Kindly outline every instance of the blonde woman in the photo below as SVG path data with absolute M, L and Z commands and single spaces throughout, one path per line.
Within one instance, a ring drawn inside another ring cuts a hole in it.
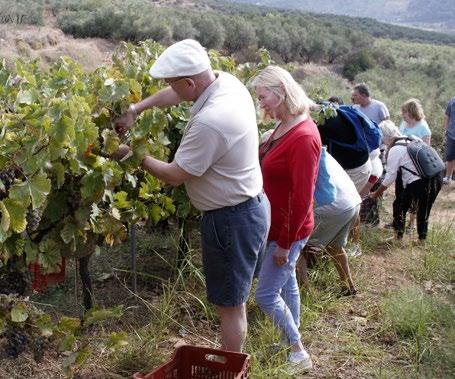
M 256 300 L 263 311 L 271 317 L 274 323 L 282 332 L 290 346 L 289 363 L 293 373 L 310 369 L 312 365 L 311 358 L 303 346 L 299 332 L 300 318 L 300 294 L 296 276 L 296 262 L 312 231 L 314 223 L 313 214 L 313 196 L 321 151 L 321 142 L 317 127 L 309 115 L 309 107 L 312 103 L 303 90 L 287 71 L 277 66 L 268 66 L 253 79 L 252 83 L 265 119 L 278 121 L 274 131 L 260 149 L 260 159 L 265 191 L 270 201 L 272 222 L 268 238 L 266 253 L 261 267 L 256 294 Z
M 419 100 L 414 98 L 411 98 L 402 104 L 401 109 L 402 117 L 402 121 L 399 128 L 400 132 L 403 136 L 415 136 L 420 138 L 429 145 L 431 144 L 431 131 L 425 119 L 423 108 Z M 413 231 L 416 215 L 416 208 L 414 204 L 410 210 L 410 217 L 409 226 L 405 229 L 409 232 Z M 395 183 L 395 192 L 397 199 L 404 189 L 402 185 L 401 177 L 401 173 L 398 173 L 397 179 Z
M 420 138 L 429 145 L 431 144 L 431 131 L 426 121 L 423 109 L 419 99 L 411 98 L 404 103 L 401 107 L 401 111 L 403 120 L 400 125 L 400 133 L 404 136 L 410 136 L 412 135 Z

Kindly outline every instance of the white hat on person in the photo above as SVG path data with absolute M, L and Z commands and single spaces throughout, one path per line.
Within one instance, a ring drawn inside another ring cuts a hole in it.
M 151 76 L 160 79 L 189 76 L 195 75 L 207 70 L 211 67 L 208 55 L 205 49 L 196 40 L 190 39 L 185 39 L 174 44 L 169 47 L 160 55 L 152 66 L 149 71 Z

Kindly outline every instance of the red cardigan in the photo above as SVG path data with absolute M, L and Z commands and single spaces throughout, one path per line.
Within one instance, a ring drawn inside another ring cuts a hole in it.
M 264 189 L 271 204 L 271 226 L 268 238 L 269 241 L 276 241 L 280 247 L 289 249 L 293 242 L 305 238 L 311 234 L 314 225 L 313 208 L 313 195 L 318 171 L 321 148 L 321 139 L 314 121 L 309 118 L 292 129 L 278 141 L 265 155 L 261 161 L 261 165 L 264 183 Z M 260 147 L 265 148 L 267 143 Z

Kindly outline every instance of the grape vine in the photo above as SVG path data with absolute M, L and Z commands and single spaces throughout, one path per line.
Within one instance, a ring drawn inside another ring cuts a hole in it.
M 37 62 L 16 61 L 15 68 L 7 67 L 5 63 L 0 64 L 0 179 L 0 260 L 3 264 L 13 257 L 24 256 L 24 263 L 38 262 L 46 273 L 56 269 L 62 255 L 79 257 L 92 252 L 101 241 L 110 246 L 120 243 L 126 238 L 128 226 L 141 220 L 156 223 L 174 213 L 183 218 L 195 213 L 182 189 L 170 190 L 159 181 L 137 167 L 146 153 L 163 160 L 171 160 L 189 116 L 189 104 L 183 104 L 166 110 L 154 109 L 143 112 L 123 142 L 112 129 L 112 121 L 126 110 L 129 105 L 157 91 L 165 84 L 150 77 L 148 70 L 164 48 L 153 41 L 145 41 L 136 46 L 126 43 L 114 54 L 112 66 L 102 67 L 91 73 L 84 72 L 79 65 L 67 57 L 63 57 L 46 71 L 39 69 Z M 270 61 L 268 54 L 260 50 L 261 64 L 237 66 L 233 60 L 211 50 L 210 57 L 214 68 L 230 72 L 246 81 Z M 124 161 L 118 162 L 110 157 L 124 141 L 132 147 L 133 155 Z

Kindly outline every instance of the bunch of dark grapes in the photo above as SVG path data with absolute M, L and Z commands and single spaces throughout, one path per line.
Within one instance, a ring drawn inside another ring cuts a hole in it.
M 28 341 L 28 339 L 26 335 L 22 333 L 18 330 L 14 328 L 15 329 L 8 330 L 6 333 L 7 342 L 5 348 L 6 355 L 12 358 L 17 358 L 26 348 Z
M 0 294 L 5 294 L 7 295 L 12 294 L 16 294 L 22 297 L 26 293 L 29 286 L 26 276 L 21 272 L 13 271 L 9 272 L 5 270 L 0 270 Z
M 16 175 L 16 169 L 12 167 L 10 167 L 0 172 L 0 179 L 3 184 L 3 188 L 1 189 L 0 198 L 4 198 L 7 194 L 9 189 L 14 182 Z
M 38 227 L 41 220 L 42 211 L 39 208 L 35 209 L 31 209 L 31 207 L 30 207 L 27 212 L 26 216 L 27 226 L 27 232 L 30 233 L 36 231 Z

